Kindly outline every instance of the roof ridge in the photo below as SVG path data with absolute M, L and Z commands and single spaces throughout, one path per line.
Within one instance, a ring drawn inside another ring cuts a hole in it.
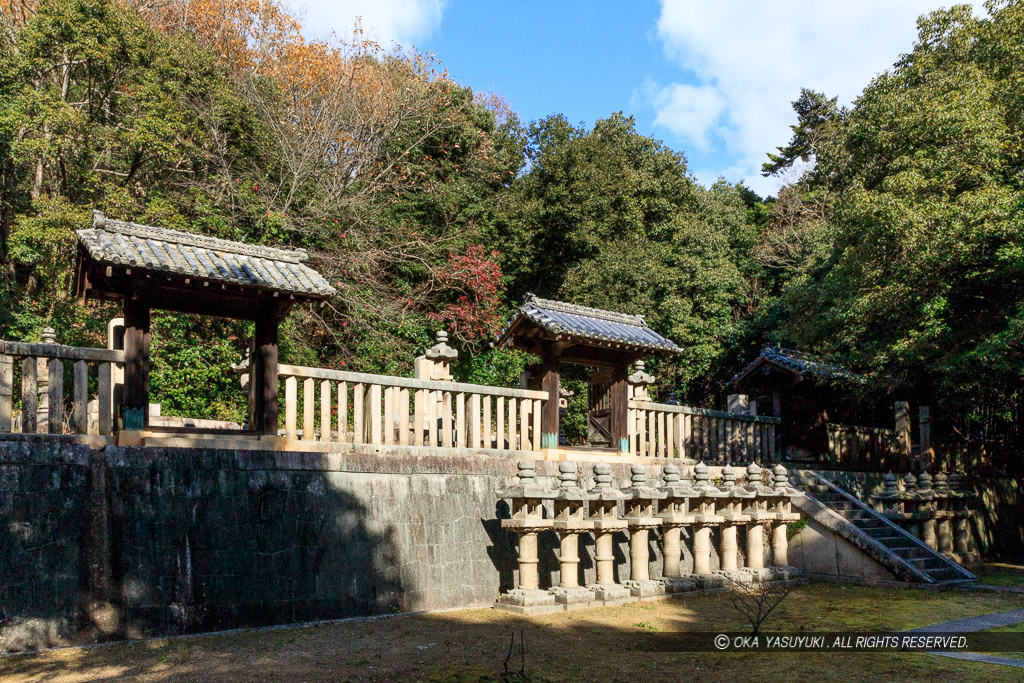
M 253 256 L 294 263 L 301 263 L 308 260 L 308 253 L 303 249 L 294 249 L 247 244 L 239 242 L 186 231 L 107 218 L 102 212 L 93 211 L 93 228 L 119 234 L 179 243 L 201 248 L 207 248 L 230 253 Z
M 528 293 L 525 298 L 523 306 L 531 305 L 559 312 L 584 316 L 613 322 L 641 327 L 647 327 L 643 315 L 633 315 L 602 309 L 541 298 Z

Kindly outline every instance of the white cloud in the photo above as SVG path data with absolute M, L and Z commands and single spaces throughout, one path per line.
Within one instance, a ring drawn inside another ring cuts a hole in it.
M 821 91 L 849 105 L 874 76 L 888 69 L 901 53 L 910 51 L 916 38 L 916 17 L 939 7 L 940 0 L 861 0 L 857 2 L 830 2 L 798 0 L 664 0 L 656 31 L 667 57 L 685 71 L 680 78 L 691 85 L 673 83 L 660 89 L 645 85 L 649 103 L 657 113 L 655 123 L 703 148 L 709 140 L 740 172 L 729 180 L 745 179 L 751 187 L 762 192 L 775 191 L 777 183 L 758 175 L 766 153 L 788 142 L 795 117 L 790 105 L 803 86 Z
M 394 42 L 405 48 L 415 46 L 417 41 L 426 38 L 439 27 L 447 0 L 284 0 L 287 4 L 304 16 L 304 33 L 311 37 L 324 37 L 333 32 L 345 40 L 351 35 L 357 17 L 362 17 L 363 34 L 390 49 Z
M 676 135 L 690 139 L 701 150 L 709 149 L 708 133 L 716 122 L 725 107 L 725 101 L 716 88 L 708 85 L 696 86 L 675 83 L 659 90 L 653 97 L 653 104 L 657 112 L 654 124 L 665 127 Z

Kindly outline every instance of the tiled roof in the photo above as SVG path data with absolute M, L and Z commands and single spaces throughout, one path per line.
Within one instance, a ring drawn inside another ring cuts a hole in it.
M 763 348 L 759 356 L 726 383 L 732 385 L 760 364 L 767 361 L 803 376 L 810 376 L 828 379 L 836 379 L 861 384 L 867 381 L 863 376 L 809 354 L 789 349 L 768 345 Z
M 304 263 L 308 257 L 305 251 L 256 246 L 182 231 L 109 219 L 100 212 L 93 211 L 93 228 L 77 231 L 78 240 L 92 259 L 101 264 L 127 266 L 153 271 L 178 274 L 205 280 L 235 284 L 317 298 L 332 296 L 336 292 L 319 273 Z
M 570 336 L 602 342 L 612 343 L 640 349 L 662 351 L 672 353 L 681 352 L 681 348 L 646 325 L 643 316 L 625 314 L 544 299 L 528 293 L 518 315 L 514 316 L 498 336 L 497 346 L 505 344 L 509 332 L 518 320 L 526 318 L 552 334 Z

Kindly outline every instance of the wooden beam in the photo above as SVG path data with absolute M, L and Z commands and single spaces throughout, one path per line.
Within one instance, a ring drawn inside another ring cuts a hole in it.
M 629 451 L 629 430 L 628 426 L 629 406 L 629 398 L 627 376 L 627 366 L 624 364 L 612 370 L 612 382 L 609 389 L 611 409 L 609 429 L 611 438 L 612 446 L 617 448 L 621 454 Z
M 148 425 L 149 417 L 148 412 L 150 384 L 150 309 L 149 302 L 140 298 L 131 298 L 125 300 L 124 311 L 125 326 L 124 343 L 125 362 L 124 367 L 124 403 L 123 428 L 127 430 L 139 430 Z
M 548 355 L 541 367 L 540 376 L 541 389 L 547 394 L 547 399 L 543 406 L 541 417 L 541 448 L 558 448 L 559 417 L 560 383 L 559 360 L 557 355 L 553 353 Z
M 276 435 L 278 424 L 278 392 L 279 388 L 278 369 L 278 329 L 280 320 L 272 316 L 264 316 L 257 319 L 255 327 L 253 361 L 256 365 L 252 376 L 255 383 L 253 394 L 253 421 L 249 429 L 266 434 Z

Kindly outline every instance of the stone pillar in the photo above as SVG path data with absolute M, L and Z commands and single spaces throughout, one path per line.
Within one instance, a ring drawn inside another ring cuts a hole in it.
M 639 463 L 631 466 L 631 486 L 624 491 L 631 496 L 626 502 L 627 512 L 625 516 L 630 534 L 630 579 L 627 585 L 634 597 L 646 597 L 665 593 L 664 584 L 650 580 L 649 563 L 649 530 L 660 526 L 661 520 L 655 516 L 655 500 L 666 497 L 663 492 L 647 486 L 647 479 L 645 467 Z
M 895 423 L 894 428 L 896 432 L 901 452 L 905 459 L 908 466 L 911 452 L 911 427 L 909 403 L 905 401 L 899 401 L 895 403 Z
M 763 527 L 762 522 L 752 522 L 747 525 L 746 542 L 746 567 L 753 569 L 762 569 L 764 566 L 764 550 Z
M 552 528 L 553 521 L 544 518 L 543 500 L 554 498 L 554 493 L 536 483 L 535 464 L 531 459 L 518 462 L 518 485 L 497 492 L 500 497 L 512 499 L 512 518 L 501 520 L 502 527 L 516 533 L 518 538 L 518 552 L 517 561 L 519 572 L 518 588 L 499 596 L 497 607 L 518 613 L 533 613 L 563 609 L 555 604 L 555 596 L 547 591 L 540 590 L 538 566 L 538 535 L 541 531 Z
M 779 503 L 780 520 L 774 526 L 772 534 L 772 566 L 788 566 L 788 539 L 787 532 L 788 524 L 781 519 L 789 510 L 790 505 L 787 499 Z M 788 489 L 788 473 L 785 467 L 780 464 L 773 469 L 773 489 L 780 494 L 785 494 Z
M 934 454 L 932 448 L 930 406 L 919 406 L 919 418 L 920 440 L 919 445 L 921 466 L 923 470 L 933 466 Z
M 39 357 L 36 361 L 37 393 L 38 398 L 36 404 L 36 432 L 43 433 L 48 433 L 49 407 L 49 358 Z M 41 344 L 57 345 L 55 330 L 48 326 L 42 331 Z
M 720 569 L 724 571 L 736 571 L 738 567 L 738 528 L 736 524 L 725 520 L 721 525 L 720 558 Z M 736 476 L 734 468 L 730 465 L 726 465 L 722 470 L 723 481 L 722 488 L 730 492 L 736 485 Z
M 903 525 L 906 531 L 917 538 L 921 539 L 921 526 L 918 518 L 917 481 L 913 473 L 909 472 L 903 477 L 904 489 L 902 496 L 903 514 Z
M 613 550 L 615 533 L 626 528 L 627 522 L 618 516 L 618 502 L 626 495 L 612 487 L 611 467 L 606 463 L 598 463 L 593 466 L 595 485 L 590 491 L 590 512 L 589 519 L 595 538 L 596 584 L 589 587 L 595 591 L 595 599 L 602 601 L 606 604 L 624 601 L 630 596 L 630 591 L 623 586 L 616 584 L 614 578 L 615 559 Z
M 918 476 L 918 495 L 922 502 L 919 507 L 919 512 L 921 516 L 921 540 L 930 547 L 937 549 L 938 545 L 936 530 L 936 522 L 934 504 L 934 493 L 932 489 L 932 477 L 925 471 Z
M 939 551 L 945 554 L 951 554 L 954 550 L 952 522 L 954 513 L 950 505 L 951 501 L 947 478 L 944 473 L 940 472 L 935 475 L 934 481 L 935 499 L 937 522 L 937 538 Z
M 729 394 L 727 397 L 727 412 L 734 414 L 746 415 L 750 415 L 750 403 L 749 396 L 745 394 Z
M 669 578 L 676 578 L 681 576 L 682 545 L 681 538 L 681 524 L 665 522 L 663 526 L 663 546 L 662 550 L 664 563 L 663 576 Z M 669 489 L 679 485 L 679 466 L 672 464 L 666 464 L 663 469 L 665 487 Z
M 701 524 L 694 527 L 693 552 L 693 574 L 704 575 L 711 574 L 710 562 L 711 546 L 711 526 Z
M 957 506 L 954 519 L 954 547 L 957 554 L 962 556 L 972 553 L 971 548 L 969 518 L 970 512 L 966 504 L 966 495 L 963 488 L 962 479 L 958 473 L 954 472 L 949 476 L 949 484 L 953 494 L 957 496 Z

